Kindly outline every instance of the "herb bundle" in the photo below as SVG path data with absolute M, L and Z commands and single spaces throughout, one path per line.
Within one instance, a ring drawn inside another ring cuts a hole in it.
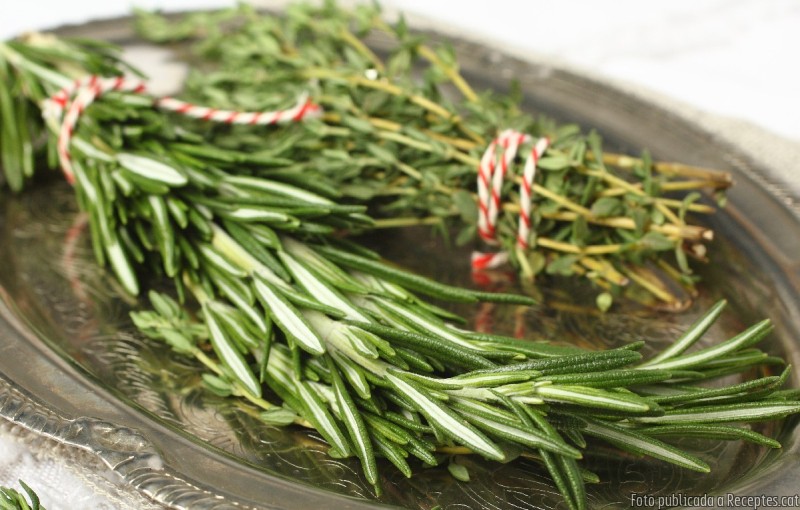
M 379 228 L 431 225 L 446 234 L 457 228 L 456 242 L 463 245 L 476 239 L 479 209 L 474 190 L 482 153 L 503 128 L 532 135 L 533 141 L 523 145 L 522 153 L 539 137 L 548 137 L 551 145 L 538 162 L 539 174 L 533 182 L 532 234 L 527 249 L 519 249 L 516 228 L 521 209 L 518 177 L 506 181 L 499 196 L 506 197 L 496 229 L 499 244 L 525 279 L 538 274 L 585 275 L 602 288 L 615 292 L 630 287 L 643 291 L 664 307 L 678 309 L 690 302 L 684 290 L 691 292 L 692 278 L 687 258 L 705 259 L 704 243 L 714 236 L 710 230 L 691 223 L 686 213 L 710 213 L 714 208 L 698 202 L 700 189 L 719 194 L 732 183 L 727 173 L 672 163 L 653 162 L 647 154 L 638 158 L 604 152 L 597 133 L 582 134 L 576 125 L 558 125 L 546 117 L 533 118 L 519 109 L 519 97 L 474 90 L 460 74 L 454 51 L 444 44 L 431 48 L 423 37 L 409 31 L 402 20 L 392 27 L 382 20 L 378 7 L 361 5 L 348 12 L 327 1 L 324 6 L 291 5 L 283 17 L 263 16 L 244 6 L 225 15 L 233 29 L 219 28 L 219 17 L 195 16 L 172 22 L 152 14 L 140 13 L 136 24 L 140 34 L 153 42 L 170 42 L 202 34 L 190 59 L 197 67 L 187 81 L 184 92 L 189 100 L 222 108 L 268 109 L 286 97 L 308 89 L 326 111 L 322 121 L 303 131 L 273 138 L 274 155 L 288 159 L 280 174 L 312 175 L 335 183 L 345 199 L 368 204 Z M 214 127 L 219 144 L 239 150 L 261 150 L 263 141 L 243 139 L 240 131 Z M 382 50 L 372 52 L 365 39 Z
M 524 455 L 546 468 L 570 508 L 586 508 L 584 483 L 598 478 L 578 464 L 589 437 L 703 473 L 710 469 L 702 460 L 659 439 L 674 435 L 748 441 L 777 448 L 776 441 L 736 424 L 779 418 L 800 411 L 796 393 L 782 389 L 789 372 L 709 390 L 701 382 L 780 362 L 754 347 L 772 328 L 767 320 L 718 345 L 691 349 L 722 312 L 724 302 L 714 307 L 665 352 L 643 362 L 640 342 L 601 353 L 463 330 L 458 318 L 417 295 L 470 303 L 485 300 L 530 305 L 525 297 L 454 288 L 392 267 L 371 251 L 340 235 L 388 225 L 392 218 L 374 220 L 367 212 L 401 214 L 393 224 L 436 223 L 462 215 L 472 236 L 476 214 L 470 184 L 481 146 L 499 124 L 549 136 L 553 143 L 539 163 L 547 174 L 537 191 L 535 250 L 514 255 L 524 274 L 545 267 L 588 268 L 598 282 L 622 283 L 617 274 L 634 274 L 628 265 L 664 246 L 678 255 L 686 242 L 702 241 L 704 230 L 686 224 L 682 213 L 701 207 L 690 198 L 672 203 L 658 190 L 702 185 L 657 177 L 658 165 L 639 160 L 629 182 L 612 171 L 610 160 L 623 167 L 633 160 L 602 154 L 598 138 L 525 117 L 510 100 L 476 96 L 458 75 L 449 54 L 431 50 L 400 26 L 391 31 L 401 39 L 400 49 L 385 64 L 348 29 L 353 21 L 386 30 L 375 11 L 361 8 L 352 20 L 330 4 L 318 11 L 306 6 L 289 9 L 285 23 L 244 10 L 196 18 L 174 27 L 148 15 L 140 18 L 141 29 L 152 38 L 206 34 L 200 66 L 215 63 L 214 70 L 190 79 L 188 93 L 217 107 L 256 110 L 286 108 L 304 91 L 325 107 L 326 117 L 263 132 L 264 128 L 212 127 L 156 110 L 150 97 L 112 90 L 85 111 L 72 137 L 70 159 L 78 202 L 88 216 L 96 259 L 110 266 L 128 293 L 139 294 L 143 280 L 170 279 L 176 298 L 150 291 L 152 309 L 131 315 L 141 332 L 202 363 L 206 387 L 219 394 L 245 399 L 261 409 L 263 422 L 312 427 L 329 443 L 332 457 L 358 457 L 366 479 L 380 492 L 379 457 L 411 477 L 413 458 L 433 466 L 470 453 L 503 463 Z M 36 144 L 47 142 L 54 167 L 60 119 L 38 120 L 38 105 L 81 74 L 116 76 L 127 70 L 110 48 L 91 42 L 40 38 L 0 45 L 3 164 L 7 182 L 16 190 L 32 172 Z M 711 188 L 723 188 L 729 182 L 723 174 L 677 166 L 677 174 L 700 173 Z M 408 76 L 416 54 L 434 64 L 421 85 Z M 438 89 L 442 81 L 455 84 L 466 100 L 457 104 Z M 512 239 L 514 206 L 497 227 L 502 239 Z M 214 28 L 220 18 L 237 18 L 237 28 L 223 34 Z M 544 246 L 582 246 L 573 259 L 562 250 L 538 251 Z M 626 228 L 616 213 L 642 210 Z M 616 247 L 612 258 L 588 249 L 601 244 Z M 461 465 L 451 461 L 449 470 L 459 479 L 469 478 Z M 390 79 L 361 78 L 371 69 Z

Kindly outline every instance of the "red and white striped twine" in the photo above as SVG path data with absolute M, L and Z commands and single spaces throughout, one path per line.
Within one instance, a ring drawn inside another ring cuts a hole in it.
M 141 80 L 134 80 L 122 76 L 113 78 L 104 78 L 94 75 L 78 79 L 46 100 L 43 105 L 43 116 L 61 121 L 57 145 L 59 160 L 66 179 L 72 185 L 75 179 L 72 167 L 70 153 L 71 140 L 79 118 L 89 105 L 105 93 L 115 91 L 140 94 L 146 92 L 146 83 Z M 169 97 L 157 98 L 153 103 L 155 107 L 201 120 L 231 124 L 268 125 L 281 124 L 319 117 L 322 113 L 322 108 L 310 100 L 307 94 L 302 94 L 294 106 L 285 110 L 249 112 L 222 110 L 196 105 Z M 67 114 L 62 119 L 65 109 Z
M 483 241 L 490 245 L 498 245 L 496 229 L 498 215 L 502 205 L 502 186 L 521 145 L 532 140 L 531 136 L 512 130 L 505 130 L 488 146 L 481 159 L 477 177 L 479 216 L 478 221 L 478 234 Z M 519 193 L 520 197 L 520 211 L 516 245 L 523 249 L 528 247 L 531 228 L 532 188 L 538 161 L 549 145 L 549 139 L 544 137 L 537 140 L 531 149 L 525 162 Z M 476 251 L 472 254 L 471 264 L 474 271 L 495 268 L 507 262 L 509 255 L 506 251 L 488 253 Z M 498 155 L 498 147 L 502 148 L 502 153 Z

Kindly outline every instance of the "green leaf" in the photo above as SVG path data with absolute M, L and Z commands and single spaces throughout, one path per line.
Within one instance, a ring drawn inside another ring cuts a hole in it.
M 589 422 L 583 432 L 607 441 L 623 450 L 639 454 L 648 455 L 691 470 L 706 473 L 710 472 L 710 466 L 700 459 L 663 442 L 640 433 L 607 423 L 593 420 Z
M 462 221 L 467 225 L 471 225 L 476 224 L 478 217 L 478 207 L 475 199 L 471 193 L 465 190 L 459 190 L 450 195 L 454 205 L 458 211 Z
M 177 274 L 178 268 L 174 228 L 170 221 L 166 204 L 164 200 L 158 196 L 150 195 L 148 198 L 148 204 L 152 212 L 153 225 L 163 261 L 163 265 L 165 272 L 169 277 L 173 277 Z
M 565 455 L 577 459 L 582 457 L 580 452 L 567 444 L 560 438 L 555 438 L 537 430 L 514 422 L 488 418 L 465 410 L 459 410 L 459 414 L 465 417 L 475 426 L 495 436 L 533 448 L 539 448 L 560 455 Z
M 458 443 L 466 446 L 487 458 L 495 460 L 502 460 L 504 455 L 501 449 L 492 441 L 450 410 L 435 400 L 431 399 L 427 394 L 405 381 L 391 374 L 387 374 L 386 379 L 396 390 L 410 400 L 416 409 L 425 416 L 427 420 L 443 434 Z
M 613 297 L 610 293 L 606 292 L 601 292 L 603 293 L 598 294 L 596 298 L 596 305 L 601 312 L 606 312 L 610 309 L 613 304 Z
M 154 159 L 138 155 L 127 153 L 118 153 L 117 160 L 122 167 L 141 178 L 171 187 L 178 187 L 185 186 L 188 182 L 187 176 L 181 171 L 174 167 L 165 164 Z
M 203 373 L 201 377 L 205 387 L 214 394 L 221 397 L 227 397 L 233 395 L 233 389 L 230 383 L 221 377 L 208 373 Z
M 22 134 L 18 128 L 16 112 L 19 106 L 12 99 L 10 88 L 14 81 L 9 75 L 3 72 L 0 76 L 0 164 L 7 183 L 13 192 L 18 192 L 22 190 L 24 180 Z M 0 65 L 4 66 L 4 62 L 0 59 Z
M 343 382 L 333 361 L 328 358 L 328 365 L 332 377 L 334 393 L 351 440 L 355 447 L 357 455 L 361 461 L 364 473 L 370 485 L 376 485 L 378 481 L 378 474 L 376 461 L 371 442 L 366 426 L 361 415 Z
M 38 496 L 33 489 L 31 489 L 23 480 L 18 480 L 19 483 L 28 496 L 30 503 L 31 510 L 44 510 L 44 508 L 40 506 L 40 501 Z
M 453 477 L 458 480 L 464 482 L 470 482 L 470 477 L 468 469 L 464 465 L 456 463 L 456 462 L 453 458 L 448 464 L 448 470 Z
M 738 427 L 712 424 L 691 424 L 680 424 L 657 426 L 652 426 L 642 429 L 642 432 L 650 436 L 667 436 L 679 438 L 691 437 L 711 439 L 716 441 L 725 440 L 741 440 L 772 448 L 781 448 L 781 443 L 754 431 Z
M 312 391 L 308 384 L 302 381 L 295 380 L 294 384 L 298 394 L 309 413 L 306 417 L 331 445 L 340 456 L 345 457 L 349 455 L 351 451 L 351 446 L 348 441 L 323 403 L 314 391 Z
M 573 265 L 579 260 L 580 256 L 578 255 L 560 255 L 548 263 L 546 270 L 547 274 L 569 276 L 573 274 Z
M 297 414 L 283 407 L 274 407 L 260 413 L 259 416 L 261 420 L 268 424 L 279 426 L 284 426 L 292 424 L 298 418 Z
M 379 452 L 393 464 L 406 478 L 410 478 L 412 474 L 411 468 L 405 459 L 408 455 L 408 453 L 400 447 L 392 443 L 378 434 L 372 433 L 371 436 Z
M 658 232 L 651 232 L 646 233 L 637 243 L 641 249 L 652 251 L 665 251 L 674 249 L 676 242 L 668 238 L 664 235 Z
M 313 330 L 303 316 L 283 297 L 273 287 L 260 273 L 254 273 L 254 287 L 257 295 L 262 301 L 269 314 L 282 331 L 294 340 L 305 350 L 314 355 L 320 355 L 326 351 L 318 335 Z
M 312 204 L 329 205 L 334 205 L 332 201 L 315 193 L 287 184 L 271 180 L 239 175 L 225 175 L 224 182 L 249 190 L 255 191 L 272 193 L 299 201 Z
M 609 369 L 598 371 L 585 371 L 577 370 L 572 373 L 548 376 L 541 379 L 560 384 L 574 384 L 587 387 L 598 388 L 609 388 L 626 387 L 659 382 L 672 378 L 672 372 L 661 370 L 617 369 Z
M 261 387 L 257 379 L 245 360 L 240 353 L 233 342 L 228 338 L 218 320 L 217 316 L 209 305 L 203 305 L 203 314 L 209 333 L 209 337 L 214 350 L 224 364 L 230 369 L 232 373 L 248 392 L 257 397 L 261 397 Z
M 239 279 L 247 276 L 247 272 L 227 259 L 223 254 L 216 250 L 212 245 L 200 244 L 197 248 L 203 259 L 217 269 L 233 279 Z
M 314 296 L 315 299 L 339 310 L 344 313 L 346 318 L 350 320 L 369 322 L 369 319 L 358 310 L 341 294 L 324 283 L 317 275 L 313 273 L 305 266 L 286 252 L 278 252 L 279 257 L 296 281 L 310 296 Z
M 567 157 L 563 155 L 549 155 L 539 159 L 537 163 L 537 167 L 546 170 L 556 171 L 565 169 L 572 166 L 573 162 Z
M 692 353 L 674 357 L 668 360 L 648 364 L 644 369 L 652 369 L 656 368 L 668 370 L 671 369 L 679 369 L 693 368 L 711 360 L 718 359 L 728 354 L 748 347 L 758 342 L 771 332 L 773 328 L 769 320 L 764 320 L 752 326 L 743 332 L 729 340 L 718 345 L 712 346 Z
M 673 343 L 654 357 L 641 365 L 642 368 L 657 364 L 675 357 L 681 354 L 701 338 L 709 328 L 718 318 L 727 304 L 727 300 L 720 300 L 695 322 Z
M 296 257 L 317 275 L 334 286 L 342 290 L 359 294 L 366 294 L 370 292 L 367 288 L 350 275 L 334 264 L 315 252 L 310 245 L 296 241 L 287 237 L 283 242 L 286 251 Z
M 482 373 L 481 372 L 460 374 L 448 380 L 458 383 L 461 387 L 494 387 L 513 383 L 524 382 L 542 374 L 534 370 L 523 370 L 525 369 L 514 372 Z
M 590 228 L 586 219 L 584 216 L 578 216 L 572 224 L 571 235 L 571 242 L 577 246 L 582 247 L 586 245 L 591 233 Z
M 683 409 L 668 410 L 661 416 L 635 418 L 636 422 L 665 424 L 674 423 L 714 423 L 737 422 L 751 422 L 778 419 L 800 412 L 800 402 L 755 402 L 753 403 L 739 403 L 727 405 L 694 407 Z
M 594 217 L 602 218 L 614 216 L 621 213 L 623 208 L 620 200 L 613 197 L 601 197 L 592 204 L 590 211 Z
M 213 308 L 225 330 L 245 354 L 260 346 L 261 342 L 246 326 L 246 320 L 241 312 L 233 308 L 230 308 L 217 302 L 213 302 L 209 305 Z
M 478 292 L 443 284 L 422 276 L 391 267 L 385 263 L 369 259 L 328 246 L 319 246 L 319 251 L 331 261 L 372 275 L 402 286 L 410 290 L 417 291 L 430 296 L 457 302 L 475 302 L 481 300 L 529 305 L 534 303 L 532 299 L 522 296 L 498 293 Z

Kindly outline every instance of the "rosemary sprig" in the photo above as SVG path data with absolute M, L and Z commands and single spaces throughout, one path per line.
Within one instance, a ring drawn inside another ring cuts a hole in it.
M 46 510 L 40 503 L 38 495 L 23 481 L 19 479 L 19 484 L 27 495 L 27 499 L 18 491 L 9 487 L 0 487 L 0 510 Z
M 423 336 L 387 308 L 372 305 L 370 322 L 336 322 L 315 311 L 302 313 L 313 329 L 329 332 L 324 338 L 326 353 L 317 354 L 299 351 L 286 337 L 273 336 L 265 384 L 283 400 L 287 415 L 300 414 L 294 422 L 315 428 L 331 443 L 333 456 L 355 455 L 361 460 L 368 482 L 376 481 L 375 455 L 385 457 L 409 477 L 413 471 L 404 459 L 408 454 L 429 464 L 441 462 L 430 453 L 477 454 L 492 460 L 508 461 L 503 444 L 512 443 L 550 472 L 570 508 L 585 508 L 584 482 L 577 463 L 588 445 L 582 438 L 585 434 L 634 453 L 647 455 L 702 473 L 711 468 L 698 457 L 658 438 L 697 437 L 719 440 L 744 440 L 774 449 L 780 446 L 775 440 L 737 425 L 773 419 L 800 412 L 800 401 L 784 399 L 782 389 L 790 372 L 717 388 L 694 386 L 690 382 L 706 380 L 705 373 L 729 359 L 735 373 L 745 373 L 751 365 L 736 365 L 736 355 L 751 352 L 752 345 L 771 330 L 767 322 L 759 323 L 740 335 L 711 348 L 693 349 L 710 323 L 704 316 L 688 329 L 681 342 L 688 353 L 660 359 L 695 361 L 668 369 L 641 360 L 641 343 L 601 352 L 582 351 L 546 357 L 532 357 L 524 350 L 509 349 L 515 356 L 500 358 L 474 349 L 479 344 L 445 323 Z M 133 316 L 149 335 L 176 344 L 154 326 L 164 320 L 153 312 L 139 312 Z M 237 373 L 229 370 L 214 383 L 217 388 L 228 380 L 229 394 L 236 394 Z M 257 347 L 248 354 L 251 368 L 264 362 Z M 178 311 L 178 305 L 165 296 L 152 295 L 151 299 Z M 412 367 L 399 352 L 413 353 L 423 363 Z M 493 336 L 493 341 L 510 346 L 520 342 Z M 457 478 L 467 479 L 463 466 L 455 469 Z M 239 342 L 229 329 L 229 337 L 241 347 L 252 342 Z M 713 350 L 722 357 L 711 359 L 704 354 Z M 725 304 L 715 306 L 714 319 Z M 203 324 L 191 322 L 193 328 L 203 328 Z M 369 298 L 379 304 L 385 297 Z
M 79 39 L 60 39 L 49 35 L 29 34 L 17 41 L 0 42 L 0 168 L 0 177 L 12 191 L 21 191 L 26 180 L 31 179 L 37 165 L 36 158 L 42 144 L 46 142 L 44 122 L 39 109 L 40 103 L 61 88 L 69 84 L 73 78 L 87 74 L 95 74 L 105 76 L 117 76 L 126 72 L 137 73 L 137 71 L 119 59 L 119 49 L 105 42 Z M 56 159 L 53 145 L 47 147 L 50 166 L 54 168 Z

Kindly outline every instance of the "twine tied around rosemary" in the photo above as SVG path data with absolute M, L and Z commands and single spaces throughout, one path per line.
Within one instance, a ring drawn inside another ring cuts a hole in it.
M 76 80 L 62 89 L 45 101 L 42 107 L 43 117 L 60 122 L 57 150 L 62 171 L 66 179 L 71 185 L 75 182 L 70 153 L 70 146 L 73 133 L 82 114 L 96 99 L 108 92 L 126 92 L 141 94 L 146 92 L 147 86 L 145 81 L 122 76 L 106 78 L 95 75 L 90 75 Z M 310 100 L 306 92 L 299 96 L 294 106 L 281 110 L 252 112 L 223 110 L 197 105 L 167 96 L 153 99 L 153 107 L 201 120 L 229 124 L 270 125 L 282 124 L 321 117 L 323 108 Z

